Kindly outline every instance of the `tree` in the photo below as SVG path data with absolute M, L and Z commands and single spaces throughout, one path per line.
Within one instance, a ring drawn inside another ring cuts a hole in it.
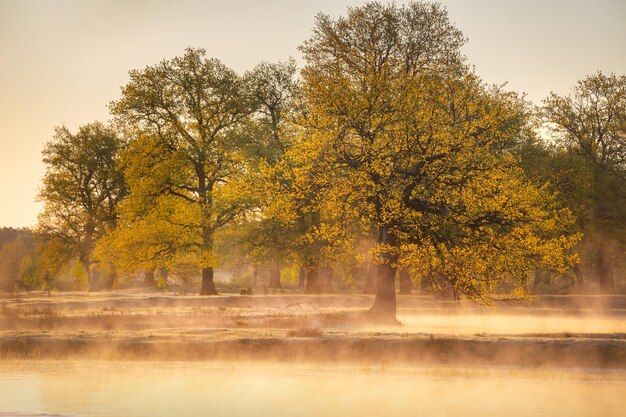
M 615 266 L 626 244 L 624 239 L 626 226 L 626 132 L 626 76 L 606 75 L 599 72 L 579 82 L 570 95 L 562 96 L 553 93 L 545 100 L 541 113 L 556 144 L 554 172 L 552 176 L 568 206 L 576 213 L 578 229 L 586 235 L 579 251 L 583 264 L 592 265 L 599 282 L 601 290 L 606 293 L 614 293 L 614 274 Z M 575 271 L 579 281 L 583 280 L 583 269 L 579 265 Z
M 126 186 L 121 172 L 116 162 L 117 155 L 124 146 L 124 142 L 113 129 L 97 122 L 79 127 L 77 133 L 73 134 L 65 127 L 56 128 L 54 138 L 46 144 L 43 151 L 43 160 L 46 165 L 46 171 L 39 197 L 44 203 L 44 209 L 39 218 L 38 230 L 46 239 L 61 242 L 66 245 L 71 256 L 77 256 L 86 270 L 90 272 L 89 289 L 97 289 L 99 285 L 92 267 L 94 261 L 92 254 L 96 241 L 115 225 L 117 204 L 126 195 Z
M 296 102 L 299 88 L 296 76 L 297 68 L 294 59 L 284 62 L 272 63 L 262 62 L 246 75 L 250 85 L 255 111 L 246 125 L 245 131 L 250 139 L 244 151 L 253 165 L 251 173 L 254 177 L 254 193 L 256 197 L 254 206 L 244 225 L 239 226 L 241 233 L 239 238 L 255 268 L 262 263 L 269 264 L 270 276 L 268 288 L 280 288 L 280 264 L 292 253 L 294 236 L 293 229 L 288 227 L 280 218 L 267 216 L 267 206 L 272 204 L 273 196 L 268 192 L 267 177 L 264 173 L 283 163 L 286 153 L 293 145 L 294 140 L 291 122 L 296 111 Z
M 249 140 L 245 149 L 258 164 L 276 165 L 284 156 L 286 151 L 292 147 L 294 139 L 292 131 L 292 122 L 298 110 L 299 83 L 297 79 L 297 68 L 295 60 L 291 59 L 285 62 L 272 63 L 262 62 L 246 75 L 254 103 L 254 116 L 248 120 L 247 129 Z
M 111 111 L 131 132 L 132 138 L 125 161 L 128 165 L 125 172 L 136 218 L 146 220 L 155 215 L 163 227 L 175 232 L 168 235 L 181 238 L 172 240 L 169 251 L 182 252 L 193 255 L 202 273 L 201 295 L 217 294 L 213 279 L 215 233 L 249 208 L 251 202 L 247 190 L 248 162 L 241 156 L 245 138 L 240 131 L 243 122 L 254 111 L 254 103 L 244 79 L 215 59 L 205 59 L 205 51 L 200 49 L 187 49 L 184 55 L 130 73 L 130 81 L 122 90 L 122 97 L 111 105 Z M 149 234 L 153 225 L 148 221 L 144 226 Z
M 283 63 L 261 63 L 247 74 L 256 104 L 256 110 L 246 125 L 246 131 L 250 138 L 246 151 L 255 167 L 251 171 L 254 176 L 256 203 L 243 224 L 237 226 L 240 232 L 240 241 L 250 260 L 255 264 L 269 264 L 270 279 L 269 288 L 280 288 L 279 273 L 279 263 L 286 261 L 298 262 L 304 271 L 305 293 L 319 293 L 330 288 L 330 274 L 319 274 L 320 269 L 329 270 L 331 242 L 319 233 L 321 229 L 328 230 L 331 225 L 328 207 L 324 207 L 322 195 L 329 188 L 315 179 L 320 178 L 319 171 L 325 169 L 320 158 L 303 158 L 299 154 L 304 149 L 297 146 L 305 133 L 297 121 L 305 111 L 300 100 L 299 83 L 297 79 L 295 62 L 291 60 Z M 313 156 L 316 150 L 311 150 L 308 155 Z
M 531 262 L 555 258 L 555 265 L 565 264 L 564 251 L 572 243 L 562 235 L 569 216 L 550 203 L 540 204 L 547 193 L 532 186 L 524 177 L 509 149 L 526 127 L 527 107 L 517 96 L 495 87 L 487 87 L 467 68 L 459 51 L 465 40 L 461 32 L 450 24 L 445 9 L 437 4 L 412 2 L 405 6 L 373 4 L 348 9 L 348 16 L 334 20 L 324 15 L 318 15 L 313 35 L 301 48 L 307 63 L 303 71 L 303 91 L 307 106 L 305 123 L 310 131 L 308 149 L 317 149 L 333 168 L 331 182 L 338 205 L 358 211 L 363 223 L 375 225 L 378 240 L 373 251 L 378 267 L 378 283 L 372 312 L 381 320 L 396 321 L 395 275 L 400 257 L 418 273 L 430 269 L 441 276 L 456 290 L 474 299 L 489 302 L 490 286 L 485 284 L 487 266 L 502 264 L 510 276 L 519 276 Z M 511 243 L 499 248 L 498 238 L 507 238 Z M 495 252 L 488 263 L 480 263 L 489 251 Z
M 146 205 L 142 203 L 142 196 L 138 193 L 132 193 L 118 205 L 118 213 L 119 217 L 116 228 L 110 231 L 98 241 L 94 253 L 97 259 L 111 263 L 116 269 L 131 274 L 143 270 L 145 283 L 150 286 L 156 284 L 154 270 L 174 269 L 182 265 L 186 266 L 197 261 L 194 256 L 189 256 L 188 249 L 195 246 L 194 236 L 180 227 L 178 223 L 188 221 L 189 212 L 174 199 L 163 197 L 159 198 L 157 202 Z M 141 180 L 141 176 L 127 175 L 131 185 Z M 130 154 L 136 157 L 135 150 L 131 150 Z M 123 162 L 127 157 L 122 156 Z
M 460 64 L 459 47 L 465 42 L 462 34 L 449 23 L 445 10 L 436 5 L 414 3 L 401 7 L 370 2 L 364 6 L 348 9 L 348 16 L 334 21 L 327 15 L 317 15 L 313 36 L 301 46 L 307 63 L 303 70 L 304 92 L 311 114 L 309 118 L 312 128 L 328 136 L 328 146 L 338 157 L 339 164 L 343 165 L 354 183 L 361 188 L 358 194 L 366 197 L 362 200 L 369 211 L 365 213 L 378 228 L 378 281 L 376 299 L 373 309 L 382 310 L 395 317 L 395 269 L 397 240 L 384 208 L 391 199 L 387 196 L 393 180 L 382 171 L 395 153 L 389 146 L 391 133 L 401 116 L 403 106 L 408 102 L 406 83 L 415 76 L 438 67 Z
M 332 268 L 338 261 L 352 260 L 356 230 L 351 230 L 354 225 L 347 223 L 355 217 L 347 216 L 348 208 L 341 205 L 341 199 L 332 194 L 340 189 L 332 186 L 335 168 L 324 155 L 324 150 L 307 136 L 312 132 L 302 125 L 303 116 L 308 110 L 298 99 L 291 112 L 292 117 L 284 126 L 285 145 L 280 157 L 273 163 L 263 162 L 259 169 L 262 199 L 259 214 L 258 242 L 265 242 L 250 249 L 253 253 L 266 248 L 274 250 L 278 248 L 301 266 L 301 277 L 305 293 L 317 294 L 331 290 Z M 277 240 L 268 240 L 269 236 L 276 236 Z
M 554 93 L 544 100 L 543 115 L 556 139 L 565 147 L 574 149 L 602 169 L 610 171 L 619 176 L 623 176 L 626 169 L 626 76 L 606 75 L 600 72 L 578 82 L 572 94 L 567 96 L 560 96 Z

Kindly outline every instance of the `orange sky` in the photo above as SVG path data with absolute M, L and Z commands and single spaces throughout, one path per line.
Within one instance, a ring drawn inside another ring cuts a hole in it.
M 40 156 L 43 143 L 52 137 L 53 127 L 64 124 L 72 130 L 93 120 L 108 120 L 107 103 L 117 98 L 130 69 L 143 67 L 182 54 L 186 46 L 201 47 L 239 72 L 250 69 L 261 60 L 283 60 L 290 56 L 300 59 L 297 46 L 309 36 L 315 14 L 320 11 L 333 15 L 343 14 L 347 5 L 360 5 L 362 1 L 328 0 L 307 1 L 285 0 L 142 1 L 120 0 L 0 0 L 0 226 L 30 226 L 35 224 L 40 205 L 34 201 L 44 169 Z M 510 89 L 527 93 L 529 98 L 538 103 L 551 91 L 566 93 L 576 81 L 599 70 L 626 74 L 626 0 L 566 1 L 443 0 L 451 18 L 470 40 L 464 51 L 485 81 L 493 83 L 507 82 Z

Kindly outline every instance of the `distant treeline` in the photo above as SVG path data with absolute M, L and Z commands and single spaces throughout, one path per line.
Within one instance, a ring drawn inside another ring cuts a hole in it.
M 31 269 L 36 257 L 35 245 L 32 233 L 27 229 L 19 229 L 2 227 L 0 230 L 0 289 L 4 291 L 11 291 L 16 287 L 27 289 L 33 289 L 39 287 L 39 283 L 36 278 L 34 283 Z
M 318 14 L 311 37 L 300 46 L 306 64 L 299 70 L 294 61 L 263 63 L 240 75 L 199 49 L 188 48 L 183 55 L 131 72 L 119 99 L 110 104 L 112 122 L 86 124 L 73 133 L 61 126 L 42 151 L 47 169 L 40 196 L 45 205 L 37 229 L 37 245 L 26 231 L 15 231 L 7 245 L 24 245 L 24 254 L 37 246 L 36 276 L 31 279 L 27 260 L 3 270 L 3 282 L 18 282 L 26 288 L 55 285 L 61 271 L 73 271 L 77 285 L 92 289 L 119 286 L 125 277 L 141 275 L 147 284 L 165 286 L 200 280 L 200 294 L 215 294 L 214 269 L 230 272 L 240 287 L 281 288 L 286 279 L 310 294 L 349 288 L 376 293 L 374 311 L 395 314 L 395 281 L 405 294 L 417 286 L 424 290 L 491 303 L 495 294 L 521 299 L 534 291 L 615 291 L 616 282 L 623 289 L 626 240 L 626 76 L 598 73 L 581 80 L 568 96 L 550 95 L 538 109 L 521 95 L 483 82 L 460 51 L 466 37 L 449 21 L 446 9 L 437 4 L 414 2 L 404 5 L 371 3 L 351 9 L 340 19 Z
M 50 254 L 51 247 L 46 244 L 47 238 L 27 228 L 14 228 L 2 227 L 0 231 L 0 291 L 7 292 L 41 290 L 87 290 L 87 275 L 82 265 L 76 260 L 63 253 L 58 254 L 62 259 L 62 265 L 58 266 L 49 264 L 55 257 Z

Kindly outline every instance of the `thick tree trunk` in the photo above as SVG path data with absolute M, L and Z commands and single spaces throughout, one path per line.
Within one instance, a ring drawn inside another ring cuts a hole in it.
M 610 247 L 605 243 L 603 243 L 597 246 L 597 272 L 599 281 L 600 289 L 603 294 L 615 294 L 614 281 L 614 274 L 611 256 Z
M 310 266 L 307 271 L 306 277 L 305 294 L 321 294 L 321 289 L 319 277 L 319 272 L 317 266 Z
M 154 269 L 151 269 L 144 271 L 144 278 L 143 276 L 144 284 L 145 286 L 150 287 L 154 286 L 156 282 L 155 280 L 155 276 Z
M 280 265 L 278 261 L 273 261 L 270 266 L 270 267 L 269 281 L 268 288 L 274 289 L 278 289 L 282 288 L 280 278 L 281 269 L 280 271 Z
M 201 270 L 202 281 L 200 295 L 218 295 L 218 292 L 216 290 L 214 282 L 214 270 L 212 266 L 210 267 L 203 267 Z M 208 252 L 211 253 L 213 249 L 213 234 L 211 229 L 207 226 L 203 226 L 202 231 L 203 245 L 203 249 Z
M 163 267 L 159 268 L 159 278 L 158 285 L 159 289 L 163 291 L 164 290 L 169 287 L 168 279 L 169 273 L 169 269 L 166 267 Z
M 396 270 L 393 266 L 386 264 L 378 265 L 378 278 L 376 296 L 371 311 L 377 315 L 382 321 L 396 321 L 396 303 L 395 280 Z
M 381 251 L 379 263 L 376 294 L 373 306 L 370 311 L 377 316 L 377 320 L 385 322 L 397 322 L 396 313 L 396 295 L 395 288 L 396 264 L 398 256 L 394 251 L 396 242 L 394 238 L 388 231 L 387 227 L 381 226 L 379 230 L 379 236 L 378 243 L 391 249 Z
M 212 267 L 208 267 L 206 268 L 202 268 L 202 283 L 200 295 L 218 295 L 218 292 L 216 290 L 213 278 L 214 272 Z
M 93 225 L 88 223 L 85 227 L 85 236 L 80 244 L 79 253 L 79 261 L 82 263 L 87 275 L 87 283 L 89 291 L 100 291 L 99 273 L 94 266 L 94 262 L 91 256 L 94 244 L 93 234 L 95 229 Z
M 365 284 L 363 294 L 376 294 L 377 279 L 377 275 L 378 267 L 374 262 L 370 262 L 366 275 Z
M 403 295 L 410 295 L 414 287 L 412 282 L 410 276 L 409 272 L 405 269 L 400 269 L 399 274 L 399 293 Z
M 99 286 L 98 277 L 95 272 L 92 262 L 87 252 L 82 250 L 79 254 L 79 261 L 83 267 L 86 275 L 87 283 L 87 287 L 88 291 L 99 291 Z

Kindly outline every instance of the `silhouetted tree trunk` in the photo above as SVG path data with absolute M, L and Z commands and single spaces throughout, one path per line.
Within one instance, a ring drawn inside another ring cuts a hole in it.
M 390 234 L 387 226 L 381 226 L 379 230 L 379 236 L 378 243 L 391 249 L 381 251 L 383 252 L 379 255 L 381 263 L 378 266 L 378 274 L 376 294 L 373 306 L 370 311 L 375 314 L 379 320 L 389 322 L 397 322 L 396 315 L 396 295 L 395 288 L 396 264 L 399 256 L 395 253 L 396 239 L 392 234 Z
M 159 276 L 165 286 L 168 286 L 168 283 L 169 269 L 165 267 L 161 267 L 159 270 Z
M 99 272 L 95 267 L 95 263 L 92 258 L 91 254 L 94 244 L 94 237 L 95 226 L 89 221 L 85 226 L 85 234 L 84 238 L 80 244 L 79 253 L 79 260 L 83 265 L 87 274 L 88 286 L 88 291 L 99 291 L 101 286 Z
M 412 282 L 410 276 L 409 272 L 405 269 L 399 269 L 399 293 L 405 295 L 410 295 L 414 287 Z
M 209 267 L 205 268 L 202 268 L 201 272 L 202 274 L 202 285 L 200 295 L 218 295 L 214 283 L 214 272 L 213 267 Z
M 214 271 L 213 267 L 205 267 L 201 269 L 202 280 L 201 289 L 200 295 L 218 295 L 214 282 Z M 212 252 L 213 248 L 213 234 L 210 228 L 206 226 L 202 226 L 203 249 L 208 252 Z M 206 199 L 206 192 L 201 193 L 201 195 L 204 195 Z
M 83 267 L 84 270 L 87 277 L 87 285 L 88 291 L 99 291 L 99 286 L 98 277 L 93 267 L 93 263 L 89 255 L 86 251 L 81 251 L 79 254 L 79 261 Z
M 147 286 L 151 287 L 155 285 L 156 281 L 155 280 L 155 274 L 154 269 L 151 269 L 144 271 L 144 285 Z
M 269 284 L 267 288 L 278 289 L 282 288 L 280 278 L 280 265 L 278 261 L 273 261 L 270 266 Z
M 319 278 L 319 271 L 317 265 L 309 266 L 307 270 L 306 277 L 305 294 L 321 294 L 321 288 Z

